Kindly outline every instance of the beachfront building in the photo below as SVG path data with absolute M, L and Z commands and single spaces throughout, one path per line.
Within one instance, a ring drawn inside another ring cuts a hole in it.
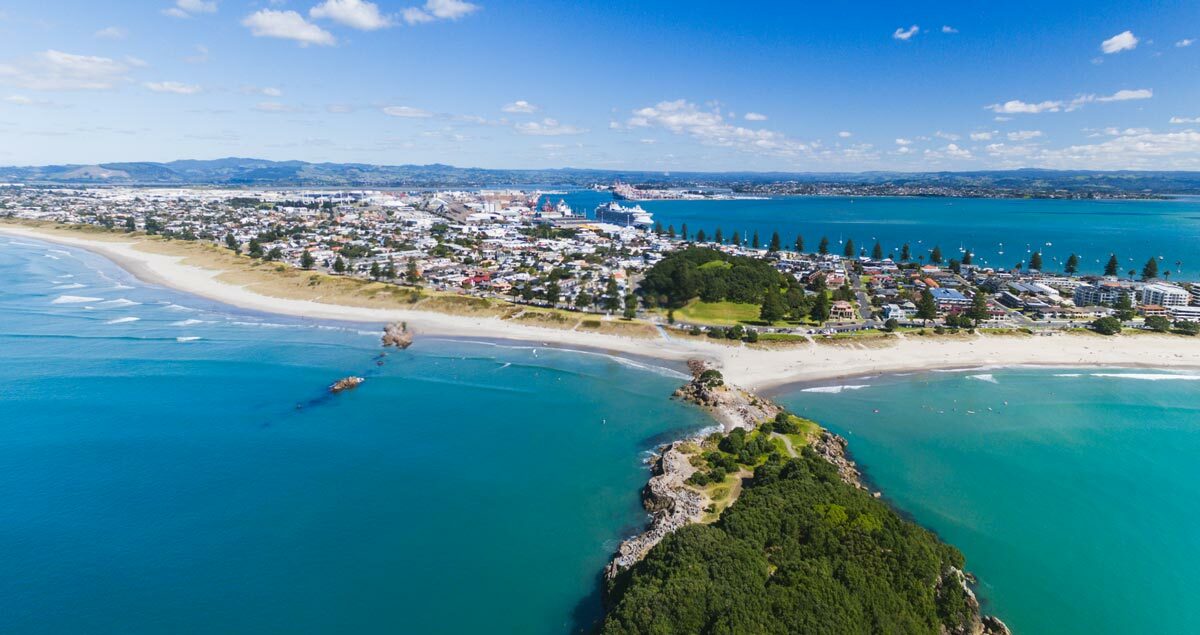
M 853 306 L 850 302 L 842 300 L 833 302 L 830 312 L 830 319 L 837 321 L 846 321 L 855 319 L 855 314 Z
M 931 288 L 930 292 L 938 306 L 939 311 L 946 312 L 968 307 L 973 302 L 956 289 L 938 288 Z
M 1187 306 L 1190 299 L 1189 293 L 1181 287 L 1163 283 L 1155 283 L 1144 286 L 1141 290 L 1141 303 L 1146 304 L 1153 304 L 1163 306 Z
M 1106 281 L 1098 284 L 1082 285 L 1076 288 L 1073 293 L 1073 302 L 1077 306 L 1112 305 L 1116 303 L 1122 294 L 1133 295 L 1133 289 L 1116 282 Z
M 1181 321 L 1200 322 L 1200 306 L 1171 306 L 1167 308 L 1170 318 L 1176 321 Z

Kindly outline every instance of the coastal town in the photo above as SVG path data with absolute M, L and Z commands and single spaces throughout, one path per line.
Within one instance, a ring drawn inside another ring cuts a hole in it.
M 663 225 L 638 205 L 613 201 L 592 210 L 573 210 L 552 192 L 508 190 L 398 192 L 362 190 L 267 190 L 100 187 L 76 188 L 8 186 L 0 189 L 0 216 L 158 235 L 177 240 L 213 242 L 262 261 L 276 261 L 298 268 L 564 311 L 645 321 L 697 335 L 741 340 L 836 337 L 909 328 L 989 328 L 1048 332 L 1090 325 L 1104 332 L 1126 328 L 1195 333 L 1200 323 L 1200 285 L 1169 281 L 1170 272 L 1151 257 L 1141 271 L 1122 271 L 1114 254 L 1104 276 L 1077 275 L 1078 259 L 1073 256 L 1061 271 L 1044 270 L 1040 252 L 1012 270 L 978 266 L 967 249 L 946 253 L 936 246 L 921 254 L 904 244 L 899 254 L 821 237 L 813 249 L 805 249 L 804 237 L 746 236 Z M 800 295 L 779 308 L 772 302 L 739 302 L 701 296 L 673 302 L 647 290 L 642 279 L 668 256 L 688 249 L 710 250 L 724 259 L 747 258 L 770 264 Z

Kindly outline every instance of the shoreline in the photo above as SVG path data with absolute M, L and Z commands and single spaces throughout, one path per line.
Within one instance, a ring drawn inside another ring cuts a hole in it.
M 538 344 L 554 348 L 628 357 L 638 364 L 648 359 L 667 362 L 672 371 L 690 359 L 702 359 L 720 369 L 729 381 L 750 391 L 772 396 L 796 387 L 870 376 L 939 370 L 1012 367 L 1200 369 L 1200 338 L 1146 334 L 1107 337 L 1087 335 L 1017 336 L 979 334 L 967 337 L 893 337 L 883 343 L 830 342 L 777 349 L 719 344 L 685 335 L 651 338 L 535 326 L 489 317 L 477 317 L 399 308 L 380 308 L 321 302 L 319 296 L 299 299 L 270 296 L 217 278 L 229 271 L 183 263 L 187 257 L 138 249 L 147 239 L 112 233 L 103 240 L 69 228 L 49 228 L 0 223 L 0 235 L 31 239 L 78 248 L 105 257 L 144 282 L 177 290 L 243 309 L 308 318 L 359 323 L 409 322 L 419 335 Z M 269 271 L 255 274 L 269 280 Z

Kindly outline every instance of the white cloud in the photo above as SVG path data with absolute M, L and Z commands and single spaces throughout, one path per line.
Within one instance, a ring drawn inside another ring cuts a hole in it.
M 951 141 L 957 141 L 961 139 L 960 135 L 953 133 L 944 132 L 939 130 L 934 133 L 934 136 L 940 138 L 945 139 Z
M 1192 38 L 1186 38 L 1175 42 L 1174 46 L 1178 48 L 1182 48 L 1191 46 L 1196 40 Z
M 123 28 L 115 26 L 111 26 L 99 30 L 94 33 L 94 37 L 101 39 L 106 39 L 117 40 L 124 39 L 128 35 L 127 31 Z
M 993 131 L 982 131 L 980 132 L 976 132 L 970 133 L 969 138 L 973 141 L 984 141 L 991 140 L 996 133 Z
M 165 15 L 178 18 L 189 18 L 196 14 L 213 13 L 217 12 L 217 3 L 213 0 L 176 0 L 175 5 L 162 11 Z
M 1133 50 L 1137 45 L 1139 41 L 1137 37 L 1130 31 L 1127 30 L 1101 42 L 1101 50 L 1106 54 L 1113 54 L 1127 50 Z
M 1109 96 L 1096 97 L 1094 101 L 1101 102 L 1109 102 L 1135 100 L 1149 99 L 1153 97 L 1153 91 L 1150 89 L 1141 89 L 1131 90 L 1123 89 Z
M 348 104 L 329 104 L 324 108 L 328 113 L 341 114 L 353 112 L 354 107 Z
M 913 150 L 908 146 L 902 146 L 897 149 L 897 153 L 903 155 L 909 154 Z
M 1021 130 L 1007 133 L 1007 138 L 1012 141 L 1025 141 L 1043 136 L 1042 131 L 1034 130 Z
M 518 113 L 527 114 L 537 112 L 539 107 L 525 100 L 518 100 L 504 106 L 501 111 L 508 113 Z
M 24 95 L 11 95 L 3 99 L 7 103 L 18 105 L 33 105 L 36 101 Z
M 912 25 L 909 29 L 897 28 L 892 35 L 894 39 L 902 41 L 907 41 L 920 31 L 918 25 Z
M 260 102 L 253 108 L 261 112 L 274 113 L 294 112 L 296 110 L 294 107 L 278 102 Z
M 812 151 L 811 145 L 792 139 L 777 131 L 747 128 L 729 123 L 719 109 L 703 110 L 690 102 L 680 99 L 636 110 L 626 124 L 630 128 L 660 127 L 677 134 L 685 134 L 706 145 L 733 148 L 747 152 L 780 156 L 793 156 Z
M 1051 165 L 1100 168 L 1133 168 L 1154 165 L 1161 167 L 1200 167 L 1200 132 L 1190 130 L 1170 133 L 1154 133 L 1141 130 L 1136 130 L 1095 144 L 1072 146 L 1056 150 L 1047 151 L 1044 155 L 1044 163 Z
M 968 150 L 961 148 L 952 142 L 943 148 L 943 150 L 948 156 L 956 158 L 970 158 L 972 155 Z
M 241 92 L 248 95 L 261 95 L 269 97 L 280 97 L 284 94 L 280 88 L 273 87 L 242 86 Z
M 268 37 L 294 40 L 305 46 L 312 44 L 323 46 L 331 46 L 336 44 L 336 38 L 330 33 L 316 25 L 308 22 L 298 12 L 262 9 L 242 19 L 242 25 L 250 29 L 255 37 Z
M 433 113 L 422 109 L 406 106 L 389 106 L 382 109 L 384 113 L 390 116 L 402 118 L 428 118 L 433 117 Z
M 1063 101 L 1046 101 L 1034 103 L 1025 102 L 1020 100 L 1010 100 L 1000 104 L 994 104 L 984 107 L 997 113 L 1010 114 L 1034 114 L 1044 112 L 1058 112 L 1062 110 L 1064 106 Z
M 1200 124 L 1200 117 L 1171 117 L 1168 123 L 1175 124 Z
M 186 84 L 174 81 L 163 81 L 161 82 L 148 82 L 144 84 L 145 88 L 157 93 L 168 93 L 182 95 L 190 95 L 199 93 L 203 89 L 198 85 Z
M 766 115 L 755 112 L 748 112 L 744 114 L 744 119 L 748 121 L 765 121 L 769 118 Z
M 955 28 L 947 25 L 943 25 L 940 32 L 947 34 L 957 34 L 959 31 Z
M 456 20 L 466 16 L 480 9 L 479 5 L 474 4 L 461 0 L 429 0 L 421 7 L 412 7 L 405 9 L 402 13 L 404 20 L 410 24 L 428 23 L 437 20 Z
M 0 83 L 7 83 L 31 90 L 46 91 L 94 90 L 108 90 L 127 81 L 128 64 L 104 57 L 71 54 L 51 49 L 10 64 L 0 63 Z
M 902 138 L 895 138 L 895 144 L 901 146 L 908 146 L 912 144 L 912 142 L 910 139 Z
M 561 123 L 555 119 L 550 118 L 546 118 L 540 121 L 526 122 L 516 124 L 514 128 L 518 133 L 537 136 L 557 136 L 582 134 L 588 131 L 587 130 Z
M 839 131 L 837 135 L 841 138 L 849 138 L 853 136 L 853 133 L 849 131 Z
M 325 0 L 325 2 L 310 9 L 309 16 L 315 19 L 329 19 L 353 28 L 367 31 L 380 29 L 392 26 L 393 22 L 391 18 L 380 13 L 379 7 L 374 3 L 363 0 Z

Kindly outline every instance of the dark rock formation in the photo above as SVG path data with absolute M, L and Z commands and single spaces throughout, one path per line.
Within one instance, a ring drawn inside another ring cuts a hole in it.
M 412 345 L 413 339 L 412 333 L 408 330 L 405 322 L 391 323 L 385 326 L 384 333 L 381 340 L 383 346 L 394 346 L 401 349 L 405 349 Z

